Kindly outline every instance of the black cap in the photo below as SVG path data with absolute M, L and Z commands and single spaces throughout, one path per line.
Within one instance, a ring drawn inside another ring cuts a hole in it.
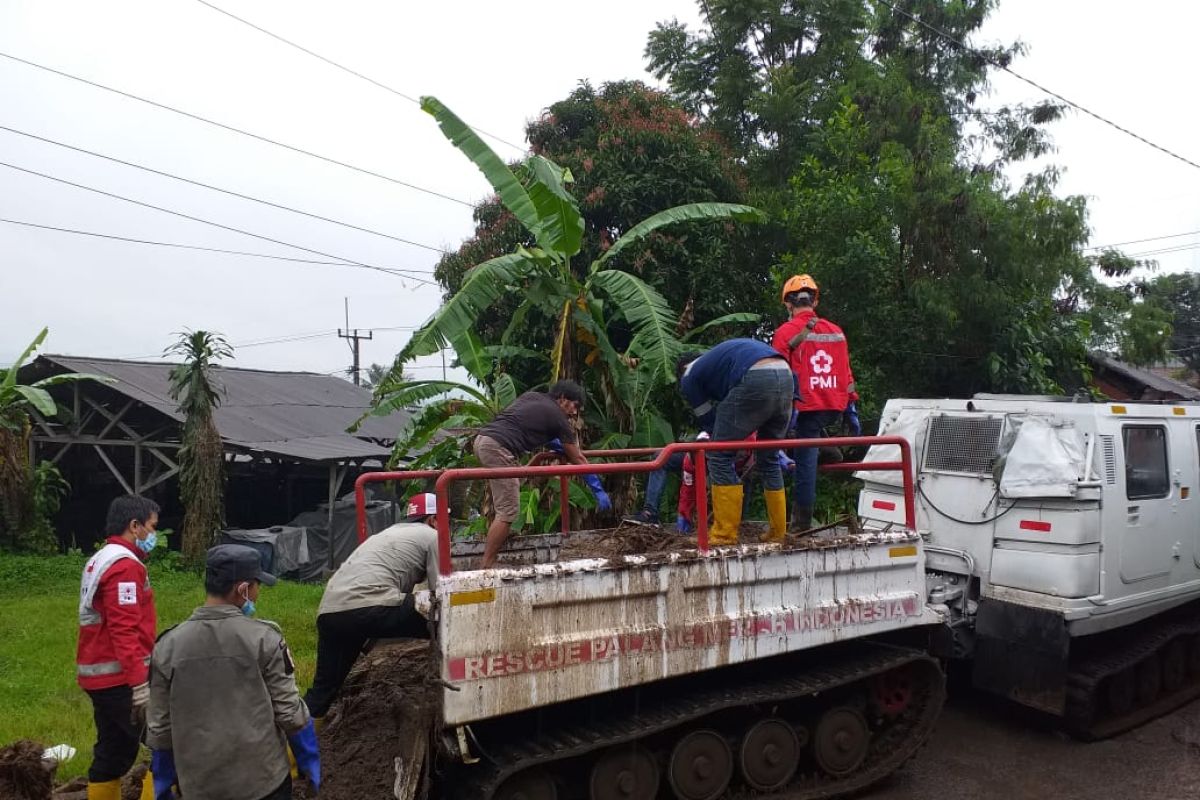
M 256 550 L 248 546 L 232 544 L 223 544 L 208 549 L 206 561 L 206 583 L 218 586 L 231 586 L 243 581 L 256 580 L 268 586 L 274 586 L 277 580 L 275 576 L 262 570 L 260 555 Z

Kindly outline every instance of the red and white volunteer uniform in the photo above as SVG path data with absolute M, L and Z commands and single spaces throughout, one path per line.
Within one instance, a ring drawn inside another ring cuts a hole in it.
M 772 340 L 774 349 L 787 358 L 799 384 L 800 400 L 794 404 L 798 412 L 830 411 L 843 412 L 850 403 L 858 399 L 845 335 L 839 326 L 817 316 L 813 309 L 805 309 L 800 311 L 776 330 Z
M 147 682 L 150 658 L 156 635 L 156 614 L 147 571 L 138 549 L 115 535 L 87 563 L 83 571 L 79 611 L 80 629 L 76 661 L 78 683 L 84 690 L 97 690 L 122 685 L 135 686 Z

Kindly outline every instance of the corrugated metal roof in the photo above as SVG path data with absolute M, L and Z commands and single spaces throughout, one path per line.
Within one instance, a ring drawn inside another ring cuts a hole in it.
M 1089 355 L 1093 362 L 1106 369 L 1119 373 L 1127 378 L 1161 393 L 1174 395 L 1184 400 L 1200 400 L 1200 390 L 1189 385 L 1144 369 L 1140 369 L 1129 364 L 1118 360 L 1102 352 L 1094 351 Z
M 213 373 L 225 394 L 213 417 L 223 440 L 236 447 L 307 461 L 338 461 L 347 459 L 386 458 L 391 451 L 367 439 L 394 440 L 408 419 L 407 413 L 366 419 L 356 435 L 345 431 L 370 406 L 371 392 L 334 376 L 299 372 L 279 372 L 215 366 Z M 177 421 L 184 421 L 169 393 L 169 375 L 175 363 L 131 361 L 47 354 L 38 358 L 68 371 L 101 375 L 115 379 L 109 388 L 148 406 Z

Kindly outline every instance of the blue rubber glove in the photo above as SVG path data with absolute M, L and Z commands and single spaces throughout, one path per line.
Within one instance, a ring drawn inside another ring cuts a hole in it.
M 857 436 L 862 436 L 862 429 L 855 402 L 851 401 L 843 413 L 843 418 L 852 435 Z
M 677 532 L 681 534 L 690 534 L 692 531 L 692 526 L 688 518 L 682 515 L 677 515 L 676 526 Z
M 172 791 L 178 780 L 172 750 L 152 750 L 150 766 L 155 800 L 171 800 L 175 796 Z
M 597 502 L 599 510 L 603 512 L 611 510 L 612 506 L 611 501 L 604 489 L 597 475 L 593 474 L 588 474 L 583 476 L 583 480 L 592 492 Z
M 777 452 L 778 458 L 778 462 L 782 470 L 789 472 L 793 471 L 795 467 L 795 461 L 788 456 L 784 451 L 781 450 Z
M 319 789 L 321 774 L 320 759 L 317 738 L 313 721 L 311 720 L 301 729 L 288 737 L 288 742 L 296 762 L 299 774 L 307 778 L 315 790 Z
M 546 448 L 555 452 L 561 455 L 565 455 L 565 450 L 559 438 L 554 438 L 545 445 Z

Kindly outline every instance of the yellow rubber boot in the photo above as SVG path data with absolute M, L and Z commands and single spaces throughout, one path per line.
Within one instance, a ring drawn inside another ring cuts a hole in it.
M 786 535 L 788 509 L 787 504 L 787 492 L 783 489 L 778 490 L 765 490 L 764 494 L 769 523 L 769 531 L 761 538 L 764 543 L 781 543 L 785 541 Z
M 297 780 L 299 776 L 297 763 L 290 745 L 290 743 L 286 749 L 290 775 L 293 781 Z
M 87 800 L 121 800 L 121 779 L 108 781 L 99 783 L 90 782 L 87 786 Z
M 737 545 L 742 512 L 743 488 L 741 483 L 732 485 L 712 485 L 713 524 L 709 532 L 709 543 L 713 546 Z
M 140 800 L 155 800 L 154 794 L 154 790 L 152 774 L 148 769 L 144 776 L 140 796 Z

